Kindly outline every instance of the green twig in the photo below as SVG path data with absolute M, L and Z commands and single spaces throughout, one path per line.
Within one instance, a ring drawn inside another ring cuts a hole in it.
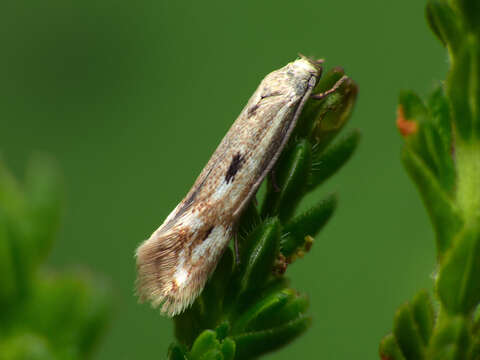
M 186 312 L 174 318 L 177 342 L 171 345 L 168 353 L 169 359 L 251 359 L 284 346 L 306 331 L 312 321 L 308 313 L 308 298 L 289 287 L 289 282 L 284 275 L 288 265 L 309 251 L 314 237 L 328 221 L 334 212 L 337 202 L 336 196 L 330 195 L 303 213 L 297 214 L 297 208 L 304 196 L 324 182 L 344 165 L 352 155 L 359 141 L 359 132 L 354 132 L 331 144 L 345 124 L 350 115 L 357 93 L 357 86 L 349 78 L 337 92 L 320 101 L 312 99 L 308 101 L 289 143 L 275 166 L 274 177 L 267 180 L 266 194 L 262 203 L 258 206 L 255 198 L 251 203 L 241 219 L 238 231 L 240 239 L 240 258 L 237 265 L 231 248 L 227 249 L 215 272 L 200 296 Z M 320 92 L 331 87 L 344 74 L 342 69 L 336 68 L 326 74 L 314 92 Z
M 394 331 L 383 340 L 380 346 L 380 355 L 383 360 L 437 359 L 480 360 L 480 334 L 478 330 L 478 317 L 473 315 L 480 302 L 480 70 L 480 3 L 476 0 L 429 0 L 427 6 L 427 19 L 432 30 L 447 49 L 451 65 L 446 82 L 434 92 L 426 104 L 415 94 L 409 92 L 401 94 L 397 124 L 405 140 L 402 160 L 408 172 L 418 189 L 431 219 L 437 238 L 438 273 L 435 279 L 435 301 L 438 305 L 436 311 L 432 308 L 430 297 L 426 292 L 422 292 L 410 303 L 404 304 L 398 311 L 394 320 Z

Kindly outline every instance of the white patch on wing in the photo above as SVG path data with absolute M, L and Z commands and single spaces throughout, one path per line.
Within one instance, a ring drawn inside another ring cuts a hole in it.
M 215 200 L 223 199 L 224 198 L 226 193 L 231 187 L 235 182 L 236 181 L 228 182 L 224 180 L 226 179 L 223 179 L 221 183 L 216 189 L 214 193 L 212 195 L 212 199 Z
M 184 225 L 188 226 L 190 228 L 191 232 L 195 232 L 197 229 L 201 228 L 204 224 L 204 222 L 202 218 L 197 215 L 196 215 L 189 213 L 183 218 L 184 220 Z
M 183 249 L 180 253 L 178 257 L 178 262 L 175 268 L 175 272 L 173 276 L 174 280 L 176 284 L 179 288 L 183 287 L 187 281 L 188 276 L 188 272 L 185 267 L 186 259 L 187 261 L 185 254 L 185 249 Z
M 214 258 L 217 256 L 218 252 L 222 250 L 225 244 L 229 239 L 229 235 L 225 230 L 224 226 L 216 225 L 212 230 L 207 238 L 201 243 L 194 248 L 191 259 L 194 264 L 203 259 L 205 255 L 207 249 L 211 249 L 209 252 L 209 257 Z
M 182 288 L 186 281 L 188 276 L 188 272 L 185 268 L 181 267 L 175 272 L 174 279 L 176 283 L 176 285 L 180 288 Z

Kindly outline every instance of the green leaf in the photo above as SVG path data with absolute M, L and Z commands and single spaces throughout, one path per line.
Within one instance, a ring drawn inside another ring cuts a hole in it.
M 223 322 L 215 328 L 216 335 L 218 340 L 222 341 L 227 337 L 231 329 L 230 330 L 230 325 L 228 321 L 225 321 Z
M 323 101 L 321 110 L 315 119 L 309 140 L 315 146 L 321 151 L 326 148 L 346 124 L 352 113 L 358 92 L 358 88 L 351 78 L 347 78 L 336 91 L 326 97 Z
M 456 178 L 455 167 L 452 155 L 452 151 L 451 147 L 446 147 L 439 133 L 433 125 L 430 123 L 421 129 L 421 133 L 425 138 L 425 142 L 431 157 L 433 161 L 432 168 L 441 186 L 449 195 L 454 193 L 455 189 L 455 184 Z
M 22 217 L 16 221 L 9 219 L 4 223 L 6 231 L 6 238 L 9 240 L 11 257 L 13 263 L 16 282 L 17 293 L 16 298 L 18 302 L 24 299 L 30 294 L 34 275 L 35 265 L 38 265 L 37 261 L 37 255 L 27 228 L 29 224 L 23 221 L 26 218 Z
M 3 244 L 5 252 L 8 245 L 10 252 L 10 260 L 12 264 L 16 283 L 16 297 L 17 301 L 27 295 L 30 290 L 32 278 L 32 274 L 36 264 L 37 254 L 33 243 L 30 219 L 27 212 L 25 197 L 13 175 L 8 171 L 0 158 L 0 216 L 4 219 L 0 221 L 3 229 L 4 236 L 9 245 Z
M 0 157 L 0 209 L 1 207 L 9 218 L 17 218 L 17 219 L 26 217 L 26 209 L 25 197 L 13 175 L 9 172 L 4 163 Z
M 305 105 L 293 135 L 292 138 L 308 138 L 321 152 L 331 142 L 347 122 L 353 110 L 358 92 L 358 87 L 349 77 L 341 85 L 338 89 L 321 100 L 317 99 L 309 99 Z M 315 94 L 321 93 L 331 89 L 340 78 L 344 77 L 344 72 L 342 68 L 336 67 L 327 72 L 318 83 L 313 92 Z
M 399 97 L 399 104 L 401 105 L 404 115 L 406 119 L 415 119 L 418 123 L 423 123 L 428 121 L 428 111 L 423 101 L 415 92 L 409 90 L 405 91 L 405 90 L 400 92 Z
M 448 106 L 445 108 L 441 91 L 437 91 L 431 98 L 429 104 L 432 104 L 432 108 L 426 108 L 423 102 L 415 93 L 409 91 L 405 91 L 400 94 L 398 113 L 397 125 L 406 142 L 406 146 L 410 148 L 425 164 L 436 178 L 440 185 L 444 188 L 446 193 L 452 194 L 455 186 L 455 172 L 452 154 L 452 145 L 450 133 L 450 126 L 444 123 L 449 123 Z M 441 131 L 438 126 L 441 121 L 444 128 Z
M 434 360 L 464 360 L 468 351 L 469 345 L 469 340 L 467 328 L 464 320 L 460 317 L 456 317 L 443 319 L 439 327 L 434 334 L 429 351 L 429 359 Z
M 442 87 L 439 86 L 431 95 L 429 99 L 428 106 L 431 120 L 428 129 L 428 137 L 430 151 L 435 152 L 435 167 L 437 172 L 437 176 L 442 186 L 448 193 L 453 194 L 455 190 L 456 175 L 453 154 L 453 145 L 451 125 L 450 108 L 447 100 L 444 94 Z
M 470 104 L 474 103 L 478 104 L 477 100 L 471 98 L 470 90 L 475 85 L 471 83 L 478 81 L 472 77 L 476 75 L 471 73 L 471 69 L 475 66 L 473 62 L 471 48 L 464 44 L 455 53 L 451 69 L 448 76 L 446 89 L 447 95 L 450 100 L 452 106 L 452 110 L 454 127 L 459 137 L 464 141 L 469 142 L 474 132 L 474 116 Z
M 468 358 L 468 359 L 475 360 L 480 360 L 480 336 L 477 336 L 473 341 L 470 352 Z
M 280 221 L 276 218 L 271 218 L 267 220 L 253 232 L 245 242 L 245 246 L 241 252 L 241 259 L 239 269 L 238 293 L 243 293 L 246 297 L 251 299 L 251 293 L 264 285 L 266 281 L 271 275 L 275 260 L 279 251 L 280 231 Z
M 379 354 L 382 360 L 406 360 L 402 353 L 397 343 L 393 334 L 387 334 L 382 340 L 380 344 L 379 350 Z
M 174 330 L 175 336 L 183 345 L 191 346 L 192 344 L 205 327 L 203 325 L 204 320 L 201 315 L 204 311 L 203 310 L 203 298 L 199 297 L 185 312 L 179 314 L 174 317 Z
M 471 59 L 471 67 L 469 70 L 468 98 L 473 122 L 473 134 L 476 139 L 480 138 L 480 32 L 474 36 L 468 38 L 468 45 Z M 480 30 L 480 25 L 478 25 L 478 16 L 477 18 L 477 30 Z M 476 15 L 480 15 L 477 10 Z
M 11 250 L 16 269 L 19 286 L 24 292 L 28 291 L 30 279 L 33 271 L 49 252 L 53 239 L 58 227 L 61 204 L 61 188 L 58 173 L 48 158 L 37 156 L 31 163 L 27 170 L 25 192 L 22 191 L 13 177 L 0 162 L 0 208 L 3 212 L 3 216 L 6 220 L 3 227 L 7 229 L 7 235 L 11 244 Z
M 216 358 L 214 355 L 215 351 L 219 353 L 220 343 L 216 337 L 216 333 L 212 330 L 205 330 L 198 336 L 193 345 L 189 356 L 193 359 L 203 359 Z
M 443 185 L 444 181 L 443 173 L 447 172 L 447 167 L 450 172 L 445 180 L 447 192 L 451 190 L 451 179 L 454 175 L 453 162 L 450 154 L 451 148 L 445 144 L 437 130 L 433 125 L 428 110 L 419 96 L 410 91 L 404 91 L 400 94 L 399 103 L 399 112 L 397 120 L 397 125 L 400 131 L 406 140 L 406 144 L 425 164 L 435 176 L 439 183 Z M 404 127 L 409 124 L 413 124 L 411 129 Z M 452 164 L 449 168 L 446 164 Z
M 306 331 L 311 324 L 311 319 L 305 316 L 301 316 L 296 319 L 288 323 L 281 326 L 265 330 L 245 333 L 231 337 L 236 343 L 236 357 L 239 359 L 247 359 L 253 357 L 257 357 L 268 352 L 281 348 L 289 343 Z
M 190 358 L 187 355 L 187 350 L 184 345 L 174 342 L 169 346 L 167 358 L 170 360 L 185 360 Z
M 243 239 L 247 238 L 250 233 L 258 226 L 261 224 L 262 220 L 257 207 L 256 202 L 255 196 L 254 199 L 250 201 L 244 212 L 242 214 L 238 223 L 238 230 L 236 235 L 239 239 Z
M 306 140 L 301 140 L 293 147 L 286 150 L 279 160 L 272 175 L 267 183 L 267 191 L 263 205 L 262 212 L 263 217 L 279 215 L 278 216 L 282 221 L 290 217 L 294 212 L 299 202 L 305 191 L 309 177 L 311 166 L 311 144 Z
M 0 306 L 3 308 L 8 308 L 12 309 L 13 304 L 17 301 L 18 292 L 15 266 L 9 236 L 8 238 L 7 220 L 2 209 L 0 209 L 0 288 Z M 0 312 L 1 315 L 0 326 L 5 325 L 6 321 L 5 316 L 10 316 L 9 312 Z
M 235 326 L 236 321 L 246 312 L 255 306 L 258 302 L 270 297 L 275 294 L 284 290 L 289 284 L 289 280 L 283 276 L 272 276 L 267 278 L 267 282 L 258 290 L 253 292 L 250 297 L 246 296 L 240 297 L 238 295 L 239 288 L 238 283 L 239 276 L 235 281 L 231 282 L 230 286 L 226 291 L 231 295 L 226 298 L 232 301 L 224 306 L 224 310 L 233 326 Z
M 207 284 L 201 295 L 204 305 L 201 311 L 200 315 L 202 318 L 202 326 L 205 328 L 212 328 L 216 326 L 223 311 L 224 301 L 224 297 L 229 295 L 234 296 L 234 294 L 229 294 L 226 290 L 231 279 L 234 263 L 234 257 L 231 249 L 227 248 L 220 261 L 213 275 Z M 186 325 L 191 327 L 191 323 Z
M 446 310 L 452 314 L 463 314 L 467 315 L 473 311 L 475 307 L 480 301 L 480 283 L 478 276 L 480 273 L 480 232 L 478 226 L 464 229 L 455 240 L 454 246 L 447 254 L 443 263 L 440 268 L 437 284 L 437 291 L 440 299 Z
M 236 344 L 231 338 L 227 338 L 221 343 L 218 338 L 215 331 L 211 330 L 205 330 L 196 339 L 189 354 L 185 354 L 183 348 L 180 346 L 171 349 L 171 353 L 179 359 L 182 354 L 185 357 L 181 359 L 202 360 L 233 360 L 235 357 Z
M 72 346 L 78 347 L 80 355 L 88 356 L 94 348 L 104 331 L 110 316 L 110 304 L 106 293 L 108 288 L 105 283 L 95 281 L 85 273 L 75 273 L 58 275 L 52 274 L 43 274 L 37 278 L 31 296 L 28 300 L 25 310 L 20 315 L 19 323 L 24 323 L 37 332 L 46 335 L 57 349 Z
M 329 70 L 324 74 L 321 77 L 313 91 L 314 94 L 324 92 L 332 88 L 337 82 L 341 78 L 345 75 L 345 72 L 343 68 L 339 66 L 336 66 Z
M 322 100 L 314 99 L 309 99 L 302 110 L 298 123 L 291 138 L 309 138 L 318 122 L 323 118 L 329 107 L 326 103 L 327 98 Z M 334 67 L 322 76 L 312 93 L 315 94 L 330 90 L 339 79 L 345 74 L 343 69 L 340 67 Z
M 424 344 L 428 344 L 432 334 L 435 320 L 435 316 L 433 307 L 431 302 L 430 297 L 427 292 L 423 290 L 418 293 L 415 297 L 412 303 L 411 308 L 415 322 L 422 337 Z
M 419 329 L 416 323 L 411 309 L 408 304 L 403 304 L 397 311 L 394 321 L 394 334 L 400 348 L 406 359 L 417 360 L 424 359 L 425 345 Z
M 336 208 L 338 200 L 336 195 L 332 194 L 313 207 L 286 223 L 283 229 L 283 234 L 281 242 L 281 253 L 288 258 L 292 256 L 300 249 L 304 249 L 305 245 L 305 238 L 307 235 L 314 237 L 319 232 L 332 216 Z
M 480 337 L 480 304 L 479 304 L 474 312 L 472 332 Z
M 426 15 L 427 21 L 431 29 L 443 44 L 455 50 L 459 42 L 460 33 L 459 32 L 459 27 L 456 15 L 452 9 L 448 4 L 446 0 L 429 0 L 426 7 Z
M 22 333 L 9 337 L 5 338 L 0 341 L 0 358 L 7 360 L 57 360 L 58 358 L 54 354 L 46 339 L 36 334 L 28 333 Z
M 61 178 L 56 167 L 50 159 L 44 156 L 37 155 L 31 161 L 27 169 L 26 176 L 26 195 L 28 202 L 28 206 L 32 222 L 32 236 L 35 240 L 36 249 L 38 253 L 38 257 L 37 261 L 43 261 L 48 254 L 59 226 L 61 211 L 63 204 L 63 188 Z
M 268 317 L 275 316 L 277 311 L 289 301 L 289 299 L 295 297 L 294 291 L 290 289 L 284 289 L 280 291 L 273 293 L 266 297 L 261 298 L 258 302 L 249 307 L 240 317 L 236 319 L 232 333 L 235 334 L 241 333 L 247 330 L 253 330 L 265 327 L 262 324 Z
M 450 197 L 446 194 L 436 178 L 422 160 L 408 147 L 404 147 L 402 154 L 402 160 L 406 169 L 413 180 L 416 184 L 433 225 L 436 235 L 437 250 L 440 258 L 451 246 L 452 239 L 461 227 L 462 221 L 456 206 Z
M 354 130 L 322 152 L 314 151 L 312 163 L 312 170 L 308 185 L 308 191 L 312 191 L 319 185 L 323 183 L 338 171 L 351 157 L 359 144 L 360 138 L 360 134 L 358 130 Z
M 452 0 L 453 4 L 458 8 L 461 13 L 461 17 L 462 17 L 469 30 L 479 33 L 480 31 L 480 25 L 478 20 L 480 17 L 480 3 L 475 0 Z
M 232 339 L 228 338 L 227 338 L 222 342 L 221 347 L 221 351 L 224 360 L 232 360 L 235 358 L 236 344 Z
M 439 85 L 430 95 L 428 101 L 428 108 L 432 122 L 435 128 L 439 133 L 445 148 L 451 151 L 453 150 L 453 145 L 451 123 L 450 106 L 447 98 L 444 92 L 443 85 Z
M 309 306 L 309 301 L 308 296 L 304 295 L 300 295 L 295 292 L 295 296 L 289 297 L 287 303 L 282 306 L 274 316 L 266 317 L 268 316 L 263 317 L 259 323 L 256 328 L 259 329 L 273 328 L 292 321 L 300 317 L 304 316 Z

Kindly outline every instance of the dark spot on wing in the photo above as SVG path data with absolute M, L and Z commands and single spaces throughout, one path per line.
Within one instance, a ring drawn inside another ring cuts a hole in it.
M 249 118 L 255 115 L 258 108 L 259 108 L 259 104 L 258 103 L 254 105 L 249 108 L 247 114 L 248 118 Z
M 271 91 L 270 89 L 266 88 L 261 96 L 261 97 L 260 101 L 266 98 L 282 95 L 282 92 L 280 91 Z M 260 106 L 260 102 L 257 103 L 257 104 L 250 106 L 247 112 L 247 117 L 249 118 L 255 115 L 257 111 Z
M 277 91 L 270 92 L 269 88 L 268 90 L 267 88 L 265 92 L 261 97 L 261 99 L 262 99 L 270 97 L 282 95 L 282 92 L 277 90 Z
M 234 155 L 227 171 L 225 176 L 225 180 L 228 184 L 229 183 L 233 181 L 235 176 L 237 173 L 241 168 L 244 162 L 244 160 L 243 156 L 239 153 L 235 154 L 237 155 Z
M 196 189 L 185 201 L 179 210 L 178 209 L 177 215 L 181 214 L 182 213 L 192 205 L 197 195 L 199 189 Z
M 179 208 L 174 217 L 174 218 L 169 222 L 173 224 L 183 213 L 187 211 L 194 202 L 198 194 L 201 190 L 205 182 L 213 169 L 213 166 L 206 175 L 202 181 L 195 189 L 191 194 L 183 203 L 181 207 Z
M 214 228 L 214 226 L 211 226 L 206 232 L 202 239 L 202 242 L 206 240 L 209 236 Z
M 194 202 L 197 195 L 203 184 L 201 184 L 198 188 L 193 191 L 191 195 L 184 201 L 182 205 L 177 211 L 173 219 L 170 220 L 169 224 L 174 224 L 178 219 L 182 215 L 187 211 Z

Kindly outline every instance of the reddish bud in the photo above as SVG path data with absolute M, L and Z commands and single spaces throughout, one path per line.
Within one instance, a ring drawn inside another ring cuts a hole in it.
M 405 116 L 403 108 L 400 104 L 397 109 L 397 115 L 396 124 L 399 131 L 403 137 L 407 137 L 411 135 L 416 133 L 418 130 L 418 125 L 415 121 L 406 119 Z

